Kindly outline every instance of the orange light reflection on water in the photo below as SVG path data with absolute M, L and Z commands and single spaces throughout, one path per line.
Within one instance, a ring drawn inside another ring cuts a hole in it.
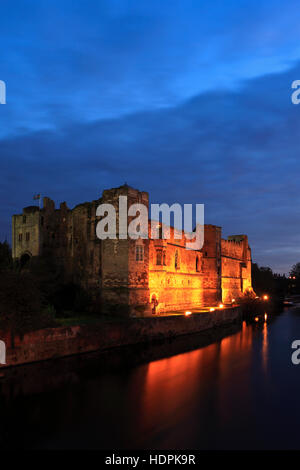
M 268 329 L 267 324 L 265 321 L 263 328 L 263 332 L 262 351 L 262 363 L 265 373 L 267 370 L 268 352 Z
M 214 407 L 224 419 L 228 419 L 229 410 L 227 404 L 228 397 L 226 393 L 232 380 L 238 383 L 239 394 L 247 395 L 247 391 L 250 387 L 250 375 L 252 357 L 251 352 L 253 337 L 253 329 L 244 322 L 240 331 L 217 342 L 199 349 L 149 363 L 145 368 L 145 382 L 139 404 L 140 410 L 140 422 L 143 433 L 149 431 L 157 426 L 167 426 L 171 428 L 176 423 L 184 421 L 186 415 L 193 413 L 193 407 L 198 406 L 201 401 L 205 402 L 209 390 L 213 388 L 216 392 L 211 399 L 215 401 Z M 235 375 L 236 364 L 242 361 L 246 366 L 246 374 L 239 381 Z

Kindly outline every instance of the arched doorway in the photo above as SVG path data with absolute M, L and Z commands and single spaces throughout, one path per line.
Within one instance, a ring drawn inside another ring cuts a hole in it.
M 30 255 L 27 251 L 26 253 L 22 254 L 20 258 L 20 265 L 21 269 L 23 269 L 28 266 L 29 263 L 31 258 L 31 253 Z

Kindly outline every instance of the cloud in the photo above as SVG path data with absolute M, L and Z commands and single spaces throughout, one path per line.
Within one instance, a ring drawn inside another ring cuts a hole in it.
M 281 271 L 288 271 L 290 265 L 297 261 L 299 241 L 298 229 L 300 220 L 298 178 L 299 169 L 298 140 L 300 125 L 300 108 L 291 104 L 291 82 L 300 78 L 300 50 L 298 43 L 297 3 L 293 0 L 286 2 L 285 7 L 277 0 L 216 1 L 212 9 L 210 2 L 176 1 L 131 2 L 129 6 L 121 0 L 73 2 L 18 0 L 18 9 L 12 9 L 10 1 L 1 2 L 2 14 L 6 19 L 2 26 L 2 48 L 3 58 L 0 78 L 7 83 L 7 105 L 0 107 L 0 164 L 1 184 L 0 237 L 10 236 L 10 215 L 32 203 L 32 195 L 38 191 L 58 201 L 66 199 L 70 205 L 99 197 L 103 189 L 125 183 L 149 191 L 153 202 L 206 203 L 206 222 L 223 226 L 224 234 L 248 233 L 255 260 Z
M 298 177 L 299 170 L 298 139 L 300 128 L 300 108 L 291 104 L 291 82 L 300 76 L 300 63 L 290 71 L 246 81 L 237 91 L 222 90 L 204 93 L 171 108 L 139 112 L 113 119 L 104 119 L 91 122 L 72 122 L 62 127 L 2 139 L 0 168 L 2 179 L 0 197 L 3 202 L 1 212 L 2 234 L 7 233 L 10 214 L 31 203 L 32 195 L 37 192 L 74 204 L 99 197 L 103 189 L 127 182 L 131 185 L 150 192 L 152 202 L 206 203 L 206 222 L 223 226 L 224 234 L 248 233 L 253 250 L 253 258 L 261 264 L 268 264 L 276 270 L 285 271 L 297 260 L 300 235 L 297 229 L 300 223 L 300 201 Z
M 300 58 L 300 48 L 298 39 L 297 2 L 293 0 L 286 1 L 284 11 L 280 0 L 268 0 L 216 1 L 213 9 L 209 2 L 172 0 L 145 2 L 134 0 L 128 4 L 121 0 L 89 0 L 74 2 L 70 0 L 59 1 L 55 0 L 17 0 L 13 9 L 10 0 L 1 0 L 1 13 L 5 20 L 1 27 L 1 47 L 2 55 L 1 78 L 7 82 L 8 104 L 0 115 L 0 135 L 54 128 L 77 118 L 84 121 L 118 117 L 147 109 L 155 110 L 176 105 L 206 91 L 237 88 L 242 80 L 288 69 L 294 61 Z

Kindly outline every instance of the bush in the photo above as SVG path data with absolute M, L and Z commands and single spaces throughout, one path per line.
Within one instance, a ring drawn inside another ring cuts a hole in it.
M 10 331 L 12 336 L 12 346 L 14 343 L 14 336 L 18 334 L 22 335 L 26 332 L 50 326 L 54 326 L 53 318 L 43 308 L 41 295 L 33 279 L 29 273 L 25 273 L 12 270 L 2 270 L 0 273 L 0 328 L 6 331 Z
M 60 313 L 67 311 L 78 312 L 85 312 L 89 310 L 90 306 L 90 299 L 86 291 L 79 286 L 70 282 L 69 284 L 60 285 L 57 290 L 53 298 L 53 303 L 56 310 Z
M 1 270 L 6 269 L 12 267 L 13 263 L 12 258 L 11 249 L 8 243 L 6 241 L 2 243 L 0 241 L 0 268 Z
M 243 293 L 243 295 L 239 297 L 238 302 L 241 307 L 244 314 L 257 314 L 262 312 L 263 306 L 261 301 L 252 290 L 248 290 Z
M 56 263 L 51 256 L 44 256 L 32 260 L 29 268 L 30 272 L 34 278 L 37 286 L 41 293 L 45 304 L 52 305 L 55 311 L 59 314 L 66 310 L 70 310 L 77 312 L 87 311 L 90 306 L 90 299 L 86 291 L 75 283 L 65 283 L 64 279 L 63 268 Z
M 63 282 L 63 272 L 61 267 L 56 264 L 52 257 L 48 256 L 43 256 L 36 258 L 32 258 L 28 267 L 28 271 L 29 271 L 37 287 L 41 294 L 43 301 L 46 305 L 53 305 L 56 309 L 55 299 L 57 292 L 60 288 Z

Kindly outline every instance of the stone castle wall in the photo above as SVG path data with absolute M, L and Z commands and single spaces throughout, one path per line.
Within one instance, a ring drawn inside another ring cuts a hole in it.
M 248 241 L 247 236 L 243 235 L 241 236 L 231 237 L 227 240 L 222 239 L 221 243 L 222 283 L 222 300 L 224 303 L 228 303 L 234 299 L 238 299 L 242 292 L 251 288 L 251 251 L 248 245 Z
M 74 282 L 86 289 L 94 296 L 101 296 L 103 311 L 112 314 L 119 312 L 136 316 L 148 316 L 161 313 L 216 305 L 220 302 L 231 303 L 232 299 L 237 299 L 246 289 L 251 288 L 251 253 L 246 235 L 232 236 L 225 240 L 221 239 L 221 228 L 213 225 L 205 225 L 204 236 L 204 247 L 200 250 L 189 250 L 185 248 L 186 241 L 184 235 L 179 239 L 174 238 L 174 228 L 170 228 L 170 239 L 110 239 L 100 240 L 96 234 L 96 226 L 100 219 L 95 214 L 100 203 L 112 203 L 117 213 L 117 234 L 119 230 L 119 196 L 128 196 L 128 206 L 138 202 L 149 206 L 148 193 L 139 191 L 126 185 L 103 191 L 102 197 L 91 202 L 80 204 L 71 210 L 63 202 L 57 210 L 53 201 L 44 197 L 43 209 L 33 206 L 24 209 L 22 215 L 13 215 L 13 257 L 22 261 L 32 256 L 50 255 L 64 270 L 66 282 Z M 137 256 L 137 252 L 142 253 L 142 260 Z M 135 217 L 128 217 L 128 223 Z
M 13 258 L 21 258 L 22 255 L 37 256 L 41 253 L 40 224 L 40 212 L 38 207 L 32 206 L 23 210 L 23 214 L 13 216 L 12 223 L 12 252 Z
M 149 345 L 153 341 L 163 340 L 195 333 L 206 331 L 234 323 L 239 323 L 241 319 L 241 312 L 239 307 L 231 307 L 209 313 L 195 314 L 188 318 L 181 316 L 154 317 L 145 319 L 129 319 L 124 325 L 124 321 L 105 322 L 94 325 L 73 326 L 56 328 L 49 328 L 28 333 L 21 338 L 15 336 L 15 344 L 12 348 L 10 335 L 0 331 L 0 338 L 6 342 L 6 365 L 0 365 L 2 373 L 9 367 L 33 362 L 53 359 L 95 351 L 103 351 L 119 347 L 140 344 Z
M 159 302 L 156 308 L 156 313 L 180 310 L 186 310 L 203 306 L 203 279 L 202 252 L 186 249 L 186 241 L 184 237 L 180 239 L 174 239 L 174 229 L 171 227 L 169 240 L 157 239 L 159 240 L 150 240 L 149 269 L 149 278 L 150 300 L 153 309 L 153 300 L 155 299 Z

